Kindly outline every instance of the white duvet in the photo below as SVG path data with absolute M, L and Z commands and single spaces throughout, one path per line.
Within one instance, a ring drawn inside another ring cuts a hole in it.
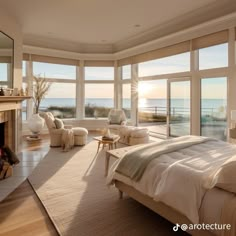
M 109 172 L 108 180 L 108 184 L 112 184 L 115 179 L 119 180 L 133 187 L 143 193 L 151 197 L 156 201 L 160 201 L 175 209 L 187 217 L 194 223 L 199 223 L 199 211 L 202 201 L 204 195 L 208 189 L 212 188 L 216 185 L 235 185 L 236 183 L 236 146 L 224 142 L 222 141 L 212 140 L 206 142 L 166 154 L 161 155 L 160 157 L 151 161 L 147 167 L 140 181 L 139 182 L 135 182 L 126 177 L 115 172 L 115 170 L 119 160 L 113 165 Z

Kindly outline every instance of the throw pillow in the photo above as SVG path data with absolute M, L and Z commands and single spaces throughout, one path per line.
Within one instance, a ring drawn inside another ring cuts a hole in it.
M 57 118 L 55 118 L 54 122 L 57 129 L 63 129 L 64 128 L 64 124 L 62 120 Z
M 120 124 L 121 123 L 121 119 L 120 115 L 110 115 L 110 124 Z
M 56 127 L 54 120 L 54 118 L 52 119 L 51 117 L 47 116 L 46 115 L 45 120 L 46 124 L 49 130 L 50 129 L 55 129 Z

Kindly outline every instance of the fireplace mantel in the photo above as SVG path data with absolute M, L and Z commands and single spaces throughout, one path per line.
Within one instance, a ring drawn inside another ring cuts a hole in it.
M 3 111 L 14 110 L 21 109 L 21 102 L 26 99 L 30 99 L 32 97 L 28 96 L 0 96 L 0 112 Z
M 26 99 L 30 99 L 32 97 L 28 96 L 0 96 L 0 102 L 21 102 Z

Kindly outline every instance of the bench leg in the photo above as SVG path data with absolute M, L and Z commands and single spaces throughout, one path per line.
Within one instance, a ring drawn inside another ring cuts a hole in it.
M 97 153 L 98 153 L 100 146 L 101 143 L 99 141 L 98 144 Z
M 107 151 L 106 153 L 105 164 L 105 176 L 109 175 L 108 174 L 109 164 L 110 159 L 110 155 Z

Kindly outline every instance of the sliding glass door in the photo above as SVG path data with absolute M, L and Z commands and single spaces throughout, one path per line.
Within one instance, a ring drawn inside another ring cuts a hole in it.
M 155 135 L 160 135 L 167 136 L 166 132 L 167 108 L 167 79 L 162 79 L 160 80 L 140 81 L 138 87 L 139 98 L 138 109 L 138 118 L 139 126 L 144 126 L 149 129 L 149 132 Z
M 201 79 L 201 135 L 204 136 L 211 137 L 223 140 L 226 140 L 227 136 L 227 77 L 219 77 L 217 78 L 205 78 Z
M 168 136 L 176 137 L 177 136 L 189 135 L 190 133 L 190 96 L 191 98 L 190 89 L 190 80 L 188 79 L 178 79 L 176 80 L 169 80 L 168 83 L 168 117 L 167 122 L 168 120 L 167 130 Z

